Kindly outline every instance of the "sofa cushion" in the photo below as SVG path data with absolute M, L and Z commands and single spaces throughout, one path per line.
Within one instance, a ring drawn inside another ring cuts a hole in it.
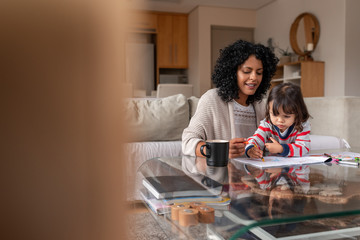
M 343 139 L 336 137 L 332 136 L 316 135 L 311 134 L 310 137 L 310 149 L 313 150 L 322 150 L 337 149 L 350 148 L 350 146 L 345 139 Z
M 188 97 L 189 107 L 190 118 L 194 116 L 195 112 L 196 111 L 199 100 L 200 99 L 194 96 L 191 96 L 189 99 Z
M 167 141 L 180 140 L 182 135 L 183 129 L 187 127 L 189 123 L 189 106 L 187 98 L 183 94 L 179 94 L 163 98 L 151 99 L 128 99 L 126 105 L 125 119 L 127 121 L 132 133 L 131 140 L 139 142 L 144 141 Z
M 341 96 L 337 97 L 332 96 L 330 97 L 318 97 L 304 98 L 305 103 L 312 118 L 310 118 L 311 128 L 311 134 L 322 135 L 328 135 L 346 139 L 353 148 L 360 148 L 360 141 L 357 140 L 360 138 L 360 113 L 359 109 L 360 101 L 360 97 Z
M 179 156 L 182 154 L 181 145 L 181 141 L 155 141 L 153 142 L 134 142 L 125 144 L 125 151 L 129 160 L 126 165 L 127 167 L 127 173 L 126 178 L 128 189 L 128 193 L 127 200 L 130 201 L 137 200 L 141 200 L 141 198 L 138 189 L 142 189 L 142 181 L 141 174 L 139 175 L 136 173 L 141 165 L 148 160 L 157 157 L 168 157 Z

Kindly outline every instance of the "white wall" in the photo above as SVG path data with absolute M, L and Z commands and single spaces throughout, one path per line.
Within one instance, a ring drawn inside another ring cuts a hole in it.
M 251 10 L 238 9 L 222 8 L 199 6 L 190 13 L 188 21 L 189 31 L 189 64 L 188 75 L 189 83 L 194 85 L 194 95 L 199 97 L 211 87 L 211 25 L 220 26 L 227 26 L 240 27 L 255 28 L 256 24 L 256 12 Z
M 188 48 L 188 58 L 189 63 L 188 72 L 188 82 L 193 85 L 193 92 L 194 96 L 198 96 L 199 98 L 200 78 L 200 66 L 199 68 L 200 62 L 200 54 L 199 41 L 199 37 L 197 33 L 199 32 L 199 8 L 197 8 L 189 14 L 188 19 L 188 37 L 189 41 Z
M 359 3 L 355 0 L 347 1 L 337 0 L 278 0 L 257 11 L 257 25 L 255 31 L 255 40 L 266 45 L 268 37 L 272 37 L 275 43 L 278 43 L 281 48 L 291 47 L 289 39 L 290 28 L 292 23 L 298 15 L 304 12 L 309 12 L 313 14 L 318 18 L 320 26 L 320 38 L 317 47 L 312 55 L 315 61 L 325 61 L 325 88 L 324 90 L 325 96 L 342 96 L 347 95 L 345 91 L 345 83 L 348 84 L 345 80 L 345 47 L 348 40 L 352 33 L 345 34 L 346 18 L 346 12 L 345 11 L 347 3 L 351 2 L 351 7 L 356 7 L 351 15 L 355 19 L 351 26 L 355 28 L 356 24 L 359 19 L 359 15 L 355 16 L 356 12 L 359 8 Z M 360 90 L 355 94 L 352 92 L 351 94 L 360 96 Z M 360 89 L 358 83 L 356 89 Z M 347 86 L 347 88 L 353 88 L 353 86 Z M 351 48 L 349 51 L 355 50 Z M 351 72 L 349 69 L 347 72 Z
M 360 1 L 356 0 L 346 0 L 346 7 L 345 11 L 346 15 L 346 26 L 345 31 L 346 37 L 345 52 L 345 96 L 360 96 L 360 70 L 359 63 L 360 49 L 359 45 L 360 35 L 359 19 Z
M 304 12 L 309 12 L 313 14 L 318 18 L 320 25 L 320 37 L 318 45 L 312 55 L 315 61 L 325 61 L 325 77 L 324 92 L 325 96 L 360 96 L 360 68 L 358 64 L 360 53 L 360 48 L 358 43 L 360 39 L 360 29 L 357 25 L 360 19 L 358 12 L 360 8 L 360 0 L 276 0 L 270 4 L 256 11 L 240 9 L 219 8 L 200 6 L 193 10 L 189 15 L 189 82 L 194 85 L 194 95 L 200 96 L 207 90 L 211 88 L 211 25 L 243 27 L 255 28 L 255 41 L 260 43 L 267 44 L 267 39 L 271 37 L 275 43 L 285 50 L 288 46 L 291 50 L 289 35 L 291 25 L 297 16 Z

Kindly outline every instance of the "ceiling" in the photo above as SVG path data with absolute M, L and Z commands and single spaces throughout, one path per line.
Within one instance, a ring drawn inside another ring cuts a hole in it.
M 277 0 L 128 0 L 133 8 L 144 10 L 159 11 L 166 12 L 170 12 L 189 13 L 198 6 L 212 6 L 216 7 L 239 8 L 244 9 L 257 10 L 272 2 Z

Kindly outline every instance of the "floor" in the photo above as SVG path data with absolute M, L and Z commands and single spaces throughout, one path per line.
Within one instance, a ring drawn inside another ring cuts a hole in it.
M 140 201 L 136 201 L 134 202 L 128 203 L 129 207 L 128 208 L 129 211 L 128 214 L 132 214 L 143 213 L 149 212 L 148 208 Z
M 152 215 L 147 208 L 143 203 L 139 201 L 140 202 L 135 202 L 129 203 L 127 219 L 129 220 L 128 239 L 135 240 L 146 240 L 150 239 L 165 240 L 170 240 L 155 220 Z

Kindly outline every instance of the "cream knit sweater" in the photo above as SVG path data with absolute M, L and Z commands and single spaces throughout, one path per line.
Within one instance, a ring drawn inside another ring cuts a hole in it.
M 195 114 L 191 119 L 188 127 L 184 129 L 182 136 L 182 150 L 184 155 L 195 156 L 196 145 L 201 141 L 205 141 L 209 139 L 216 139 L 229 140 L 235 137 L 235 133 L 233 100 L 228 103 L 224 102 L 217 93 L 217 89 L 209 89 L 200 99 Z M 260 122 L 265 116 L 265 99 L 259 103 L 253 103 L 256 116 L 256 125 L 258 126 Z M 243 137 L 249 137 L 248 135 Z

